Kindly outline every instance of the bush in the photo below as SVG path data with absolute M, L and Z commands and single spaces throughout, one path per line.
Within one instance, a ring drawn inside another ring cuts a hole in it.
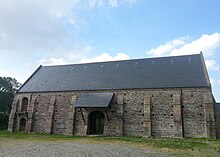
M 8 126 L 9 114 L 1 112 L 0 113 L 0 130 L 6 130 Z

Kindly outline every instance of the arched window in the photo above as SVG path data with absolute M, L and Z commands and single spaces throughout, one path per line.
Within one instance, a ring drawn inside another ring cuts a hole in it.
M 28 103 L 28 98 L 26 97 L 25 96 L 22 100 L 22 105 L 21 109 L 22 113 L 23 111 L 27 111 Z
M 99 111 L 95 111 L 91 113 L 90 112 L 89 119 L 89 127 L 88 134 L 103 134 L 104 128 L 104 117 L 105 117 L 103 113 Z
M 23 131 L 24 133 L 26 126 L 26 120 L 27 119 L 23 118 L 19 120 L 21 121 L 20 122 L 19 131 Z

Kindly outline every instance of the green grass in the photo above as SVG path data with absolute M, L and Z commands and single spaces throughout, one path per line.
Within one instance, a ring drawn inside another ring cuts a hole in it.
M 134 137 L 127 136 L 123 137 L 104 137 L 105 140 L 113 140 L 126 141 L 134 143 L 137 143 L 151 145 L 160 148 L 169 148 L 186 149 L 192 149 L 196 147 L 197 148 L 203 148 L 208 146 L 207 140 L 205 139 L 181 139 L 163 138 L 152 138 Z
M 13 132 L 13 133 L 6 131 L 0 131 L 0 139 L 3 138 L 22 140 L 43 140 L 48 141 L 53 140 L 51 141 L 66 140 L 70 140 L 86 138 L 86 136 L 82 137 L 84 136 L 76 136 L 60 135 L 49 135 L 45 133 L 33 133 L 17 132 Z
M 1 144 L 1 140 L 14 141 L 12 140 L 21 141 L 55 141 L 59 142 L 66 141 L 72 142 L 71 141 L 79 142 L 96 143 L 114 143 L 134 145 L 134 146 L 146 148 L 147 147 L 160 150 L 165 150 L 168 152 L 170 152 L 175 155 L 186 156 L 220 156 L 220 140 L 202 139 L 193 139 L 189 138 L 183 139 L 161 138 L 148 138 L 132 136 L 115 137 L 107 136 L 79 136 L 57 135 L 50 135 L 42 133 L 29 133 L 15 132 L 11 133 L 6 131 L 0 131 L 0 142 Z

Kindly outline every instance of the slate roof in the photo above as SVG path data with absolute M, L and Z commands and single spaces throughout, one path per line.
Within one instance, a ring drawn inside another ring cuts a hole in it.
M 103 108 L 108 107 L 113 97 L 114 93 L 106 92 L 104 93 L 83 93 L 78 96 L 74 106 L 77 107 L 81 108 L 86 107 L 98 107 Z
M 194 54 L 196 55 L 177 56 L 153 58 L 137 59 L 121 61 L 101 62 L 97 63 L 77 64 L 53 66 L 40 66 L 24 84 L 17 93 L 38 92 L 71 91 L 84 90 L 97 90 L 120 89 L 137 89 L 160 88 L 192 87 L 205 87 L 210 86 L 209 80 L 203 58 L 202 54 Z

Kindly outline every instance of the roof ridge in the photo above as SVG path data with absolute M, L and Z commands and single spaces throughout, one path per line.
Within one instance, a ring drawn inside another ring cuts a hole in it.
M 200 53 L 196 54 L 182 55 L 172 56 L 168 56 L 158 57 L 144 58 L 140 58 L 132 59 L 122 60 L 106 61 L 98 62 L 82 63 L 65 64 L 59 65 L 42 65 L 42 67 L 52 67 L 65 66 L 69 66 L 80 65 L 84 65 L 99 64 L 111 63 L 122 62 L 133 61 L 146 60 L 150 60 L 154 59 L 158 60 L 159 59 L 174 58 L 194 56 L 201 55 Z

